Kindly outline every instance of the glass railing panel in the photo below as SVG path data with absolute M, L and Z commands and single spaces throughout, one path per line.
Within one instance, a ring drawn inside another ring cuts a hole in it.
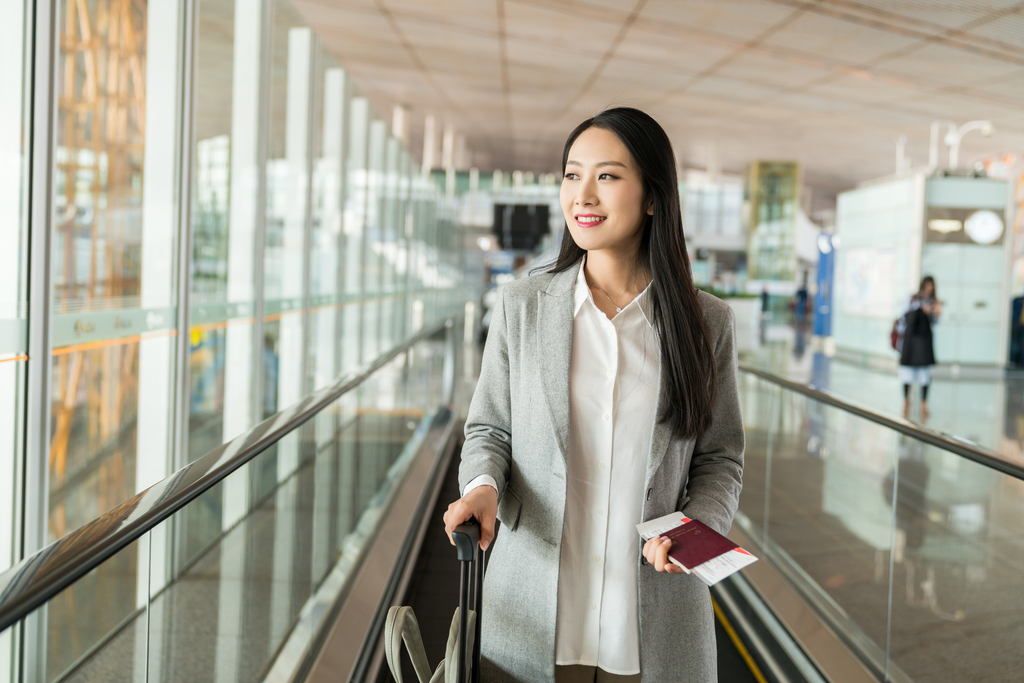
M 943 437 L 859 414 L 859 408 L 834 405 L 829 397 L 814 395 L 744 372 L 739 383 L 747 437 L 746 461 L 737 524 L 759 547 L 759 555 L 789 580 L 806 601 L 881 680 L 906 681 L 1014 680 L 1020 674 L 1024 627 L 1019 616 L 1024 610 L 1024 535 L 1024 479 L 1008 474 L 982 463 L 987 454 L 933 444 Z
M 148 567 L 147 539 L 142 539 L 124 548 L 5 632 L 14 638 L 23 638 L 25 673 L 23 681 L 109 681 L 113 683 L 145 680 L 146 642 L 146 622 Z
M 779 388 L 762 381 L 751 375 L 741 374 L 739 378 L 740 385 L 741 407 L 745 428 L 746 444 L 740 507 L 746 521 L 748 533 L 758 538 L 763 535 L 765 520 L 766 487 L 768 480 L 768 467 L 773 436 L 778 418 L 778 406 Z
M 870 643 L 860 641 L 859 646 L 872 652 L 872 657 L 881 657 L 886 649 L 886 624 L 889 589 L 889 555 L 892 544 L 892 512 L 891 505 L 892 475 L 896 458 L 896 434 L 886 428 L 790 392 L 783 392 L 781 409 L 786 418 L 777 452 L 771 464 L 768 536 L 856 626 L 847 636 L 866 635 Z
M 754 411 L 748 419 L 759 425 L 764 415 L 768 421 L 767 428 L 749 429 L 741 504 L 742 523 L 762 545 L 766 558 L 802 589 L 804 596 L 842 630 L 842 636 L 881 670 L 885 664 L 889 591 L 889 560 L 892 543 L 892 475 L 896 460 L 897 438 L 894 431 L 764 380 L 746 375 L 742 384 L 744 407 Z
M 18 623 L 0 633 L 0 681 L 191 681 L 240 682 L 276 679 L 296 667 L 317 624 L 310 622 L 311 606 L 329 604 L 362 551 L 437 416 L 446 386 L 451 386 L 445 329 L 399 354 L 278 442 L 108 559 Z M 81 543 L 100 548 L 128 524 L 134 524 L 155 505 L 168 504 L 206 471 L 181 471 L 176 485 L 166 482 L 145 492 L 134 507 L 122 505 L 106 527 L 85 526 Z M 16 596 L 23 583 L 37 581 L 47 565 L 61 566 L 81 548 L 66 538 L 5 578 L 0 595 Z M 217 467 L 252 440 L 245 438 L 193 467 Z M 286 430 L 288 413 L 273 418 Z
M 959 681 L 1018 681 L 1024 661 L 1024 570 L 1024 481 L 909 438 L 899 439 L 899 464 L 895 486 L 896 544 L 894 554 L 890 663 L 912 680 L 939 683 Z
M 283 440 L 222 482 L 224 509 L 215 528 L 203 531 L 216 539 L 172 580 L 152 581 L 149 681 L 207 681 L 238 683 L 263 680 L 273 671 L 308 603 L 329 574 L 347 557 L 349 562 L 362 550 L 395 482 L 399 480 L 440 399 L 444 351 L 443 336 L 427 339 L 394 359 L 289 436 L 295 440 L 296 456 L 290 466 Z M 166 538 L 168 553 L 173 549 L 173 538 L 195 519 L 187 507 L 155 530 Z

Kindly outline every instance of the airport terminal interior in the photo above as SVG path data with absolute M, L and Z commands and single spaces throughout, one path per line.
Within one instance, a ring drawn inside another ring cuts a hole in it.
M 1024 680 L 1024 2 L 1017 0 L 4 0 L 0 38 L 0 682 L 387 683 L 392 606 L 413 606 L 429 663 L 426 677 L 404 658 L 404 680 L 426 682 L 437 663 L 458 664 L 452 620 L 466 578 L 441 517 L 456 498 L 464 429 L 501 287 L 551 267 L 565 239 L 563 144 L 575 125 L 611 107 L 635 107 L 653 116 L 671 138 L 688 265 L 693 284 L 731 308 L 745 443 L 742 492 L 728 538 L 758 560 L 711 587 L 720 682 L 999 683 Z M 932 354 L 923 366 L 904 353 L 927 309 Z M 517 526 L 500 507 L 496 548 Z

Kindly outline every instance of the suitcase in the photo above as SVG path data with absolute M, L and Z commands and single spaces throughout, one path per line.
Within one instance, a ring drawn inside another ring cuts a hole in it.
M 473 520 L 456 528 L 452 535 L 461 567 L 460 582 L 460 602 L 450 628 L 445 658 L 431 673 L 417 620 L 410 606 L 394 606 L 389 609 L 385 625 L 385 653 L 388 666 L 396 682 L 402 683 L 401 654 L 403 642 L 409 655 L 419 683 L 479 683 L 480 645 L 480 619 L 484 566 L 484 555 L 479 549 L 480 526 Z M 461 615 L 469 615 L 464 620 Z

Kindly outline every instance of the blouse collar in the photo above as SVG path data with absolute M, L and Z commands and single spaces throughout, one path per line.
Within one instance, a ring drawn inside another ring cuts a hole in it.
M 574 302 L 573 317 L 577 316 L 583 304 L 588 300 L 596 307 L 590 288 L 586 280 L 584 268 L 586 257 L 579 261 L 577 276 L 574 287 Z M 653 328 L 651 310 L 651 283 L 643 291 L 620 311 L 624 314 L 634 303 L 649 326 Z

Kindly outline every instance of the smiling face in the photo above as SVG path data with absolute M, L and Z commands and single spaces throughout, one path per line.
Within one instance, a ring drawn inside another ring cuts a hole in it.
M 560 191 L 560 203 L 571 235 L 578 246 L 587 251 L 607 250 L 620 251 L 632 251 L 638 247 L 646 217 L 653 214 L 653 209 L 645 199 L 641 175 L 626 147 L 614 133 L 602 128 L 590 127 L 578 136 L 570 148 Z

